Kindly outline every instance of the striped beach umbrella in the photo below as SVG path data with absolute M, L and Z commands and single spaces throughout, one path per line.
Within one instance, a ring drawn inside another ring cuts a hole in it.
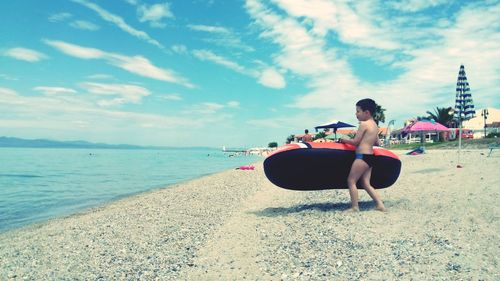
M 464 120 L 468 120 L 475 117 L 475 111 L 470 88 L 465 72 L 464 65 L 461 65 L 458 76 L 456 87 L 455 112 L 455 118 L 460 122 Z
M 457 167 L 461 169 L 460 160 L 461 143 L 462 135 L 462 121 L 471 119 L 475 117 L 475 111 L 470 88 L 465 72 L 464 65 L 461 65 L 460 68 L 457 81 L 456 89 L 455 110 L 455 114 L 454 118 L 458 121 L 459 131 L 459 137 L 458 135 L 459 143 L 458 156 Z

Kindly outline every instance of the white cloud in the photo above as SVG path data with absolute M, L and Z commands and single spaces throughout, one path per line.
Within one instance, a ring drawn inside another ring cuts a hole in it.
M 355 98 L 360 95 L 357 87 L 359 80 L 353 75 L 350 67 L 346 61 L 338 57 L 336 50 L 327 48 L 326 39 L 311 32 L 300 22 L 293 18 L 281 16 L 273 12 L 258 1 L 247 0 L 247 8 L 257 24 L 263 29 L 261 36 L 274 42 L 281 48 L 281 52 L 273 55 L 276 62 L 281 68 L 309 79 L 308 87 L 312 89 L 309 93 L 298 97 L 293 106 L 302 108 L 327 107 L 337 107 L 345 101 Z
M 18 47 L 16 48 L 11 48 L 4 52 L 4 55 L 13 58 L 29 62 L 37 62 L 41 60 L 49 58 L 44 54 L 40 52 L 30 49 Z
M 160 68 L 152 64 L 148 59 L 141 56 L 132 56 L 132 57 L 114 53 L 102 51 L 98 49 L 85 47 L 60 41 L 52 40 L 44 40 L 45 43 L 68 55 L 84 59 L 101 59 L 112 65 L 116 66 L 127 71 L 141 76 L 163 81 L 179 84 L 189 88 L 193 88 L 196 87 L 185 78 L 177 75 L 174 71 Z
M 14 96 L 18 96 L 17 92 L 11 89 L 7 88 L 0 87 L 0 96 L 10 96 L 10 97 Z
M 76 57 L 83 59 L 102 59 L 106 57 L 106 53 L 98 49 L 94 48 L 83 47 L 78 45 L 68 43 L 61 41 L 44 39 L 43 42 L 53 47 L 66 54 L 71 56 Z
M 393 8 L 401 11 L 410 12 L 416 12 L 429 8 L 435 7 L 450 2 L 447 0 L 402 0 L 395 2 L 389 2 L 388 4 L 393 7 Z
M 174 18 L 173 14 L 170 10 L 170 3 L 164 3 L 162 4 L 156 4 L 148 6 L 149 5 L 143 5 L 139 6 L 137 11 L 139 15 L 139 22 L 149 22 L 152 27 L 158 27 L 160 28 L 165 27 L 165 23 L 160 22 L 165 18 Z
M 53 23 L 65 21 L 70 18 L 72 18 L 72 14 L 65 12 L 61 12 L 63 13 L 52 14 L 54 15 L 49 16 L 48 20 Z
M 157 114 L 126 111 L 121 108 L 109 107 L 109 103 L 96 104 L 95 99 L 101 97 L 108 97 L 99 95 L 76 95 L 71 99 L 63 99 L 58 96 L 24 96 L 10 89 L 0 87 L 0 128 L 4 134 L 28 138 L 45 138 L 49 135 L 51 139 L 66 140 L 82 139 L 94 142 L 139 144 L 146 145 L 177 146 L 196 146 L 203 145 L 217 146 L 222 145 L 221 141 L 227 146 L 235 146 L 248 140 L 248 131 L 242 128 L 242 124 L 236 124 L 234 116 L 220 111 L 227 105 L 216 103 L 209 103 L 201 104 L 183 112 L 178 112 Z M 220 135 L 226 134 L 236 125 L 239 129 L 232 135 L 231 140 L 221 140 Z M 193 137 L 193 131 L 203 136 L 202 140 Z M 89 101 L 89 97 L 95 98 Z
M 203 61 L 210 61 L 242 74 L 255 78 L 256 78 L 261 85 L 271 88 L 280 89 L 285 87 L 286 83 L 282 75 L 273 68 L 267 67 L 260 73 L 259 71 L 252 69 L 248 69 L 241 65 L 224 57 L 218 55 L 208 50 L 194 50 L 193 52 L 194 56 Z
M 136 0 L 126 0 L 124 1 L 132 5 L 137 5 L 138 3 L 138 1 Z
M 326 43 L 323 38 L 320 38 L 308 33 L 307 29 L 298 22 L 292 18 L 282 17 L 263 6 L 259 1 L 250 0 L 246 2 L 251 16 L 255 18 L 256 23 L 263 28 L 261 37 L 272 41 L 282 48 L 281 52 L 275 55 L 275 61 L 285 69 L 289 69 L 298 74 L 307 76 L 318 75 L 323 75 L 327 72 L 335 68 L 334 61 L 336 55 L 335 51 L 325 52 L 325 47 Z
M 230 48 L 241 50 L 248 52 L 254 52 L 255 50 L 254 48 L 248 45 L 243 43 L 239 36 L 231 30 L 227 28 L 219 26 L 199 25 L 188 25 L 187 27 L 191 29 L 191 30 L 209 33 L 208 37 L 201 39 L 205 42 L 219 46 L 219 47 Z
M 259 118 L 247 120 L 246 123 L 247 124 L 257 128 L 262 129 L 268 128 L 272 129 L 276 132 L 282 132 L 281 136 L 284 140 L 286 138 L 287 134 L 296 133 L 302 128 L 309 128 L 311 132 L 312 130 L 311 126 L 318 125 L 324 121 L 321 116 L 325 114 L 325 112 L 316 112 L 313 117 L 306 112 L 299 112 L 299 113 L 271 118 Z
M 188 52 L 188 50 L 186 46 L 181 44 L 176 44 L 178 45 L 174 45 L 170 48 L 176 53 L 181 54 L 187 54 Z
M 243 74 L 252 76 L 256 76 L 256 72 L 248 70 L 244 67 L 235 62 L 231 61 L 208 50 L 194 50 L 193 53 L 198 59 L 205 61 L 205 60 L 210 61 L 223 66 L 240 73 Z
M 193 105 L 188 109 L 182 111 L 183 114 L 190 115 L 194 114 L 207 115 L 213 115 L 217 113 L 222 109 L 225 108 L 225 105 L 219 103 L 211 102 L 204 102 L 204 103 Z M 206 117 L 201 117 L 204 118 Z
M 75 94 L 77 93 L 74 89 L 61 87 L 53 87 L 43 86 L 39 86 L 32 89 L 39 92 L 41 92 L 46 95 L 52 95 L 71 94 Z
M 290 129 L 291 130 L 295 129 L 294 126 L 284 126 L 285 123 L 280 122 L 279 120 L 284 120 L 282 119 L 266 118 L 268 119 L 257 119 L 247 120 L 246 124 L 261 128 L 281 129 L 286 128 Z M 287 123 L 290 120 L 286 120 Z
M 179 94 L 175 94 L 175 93 L 173 94 L 169 94 L 160 96 L 160 98 L 167 100 L 178 101 L 182 100 L 182 98 Z
M 227 103 L 227 107 L 232 108 L 239 108 L 240 104 L 238 101 L 230 101 Z
M 15 81 L 19 80 L 19 78 L 11 76 L 11 75 L 4 74 L 0 74 L 0 78 L 7 80 Z
M 111 75 L 107 74 L 92 74 L 94 75 L 90 75 L 86 77 L 90 79 L 103 80 L 107 79 L 111 79 L 115 78 Z
M 240 103 L 237 101 L 230 101 L 224 104 L 213 102 L 206 102 L 190 106 L 189 108 L 182 111 L 183 114 L 187 115 L 198 114 L 203 116 L 199 118 L 210 118 L 207 116 L 211 116 L 217 119 L 223 118 L 221 119 L 231 118 L 231 115 L 227 114 L 221 113 L 221 110 L 229 108 L 231 109 L 235 109 L 240 107 Z
M 347 2 L 335 2 L 323 0 L 295 1 L 291 0 L 275 0 L 276 4 L 287 12 L 291 16 L 297 18 L 305 17 L 314 23 L 310 33 L 322 37 L 329 31 L 335 31 L 338 35 L 340 40 L 349 44 L 355 44 L 359 46 L 371 47 L 388 50 L 396 49 L 400 47 L 399 43 L 390 37 L 394 35 L 387 32 L 388 25 L 378 17 L 374 17 L 371 9 L 375 5 L 364 2 L 354 2 L 352 5 Z
M 212 33 L 222 33 L 226 34 L 231 32 L 226 28 L 218 26 L 199 25 L 188 25 L 188 29 L 189 27 L 191 30 L 207 32 Z
M 210 102 L 205 102 L 207 103 L 203 103 L 202 106 L 203 107 L 208 111 L 212 113 L 212 112 L 216 112 L 216 111 L 221 109 L 224 108 L 224 105 L 216 103 Z
M 304 109 L 321 108 L 332 110 L 336 114 L 331 117 L 353 116 L 353 104 L 360 98 L 371 97 L 388 109 L 386 116 L 390 118 L 408 118 L 414 115 L 423 114 L 436 106 L 446 106 L 453 105 L 454 97 L 454 86 L 460 63 L 465 63 L 475 103 L 498 104 L 498 98 L 493 97 L 499 90 L 500 40 L 497 21 L 500 5 L 496 4 L 475 3 L 462 6 L 458 13 L 449 17 L 456 22 L 437 19 L 435 23 L 418 19 L 418 28 L 414 24 L 414 14 L 389 15 L 378 5 L 369 5 L 364 2 L 354 2 L 348 5 L 344 3 L 315 0 L 301 2 L 282 0 L 273 1 L 289 15 L 275 12 L 260 1 L 248 0 L 245 5 L 256 25 L 262 29 L 261 37 L 276 43 L 282 50 L 273 55 L 280 68 L 288 70 L 309 80 L 308 86 L 311 91 L 299 96 L 291 106 Z M 375 56 L 372 61 L 398 69 L 401 74 L 392 80 L 377 82 L 365 82 L 355 75 L 347 56 L 357 55 L 329 42 L 329 31 L 337 32 L 341 41 L 345 44 L 356 47 L 358 54 L 364 51 Z M 333 16 L 329 19 L 325 17 L 329 8 Z M 480 98 L 474 95 L 474 91 L 481 93 Z M 385 28 L 387 35 L 380 35 Z
M 187 139 L 190 132 L 183 133 L 179 128 L 191 128 L 197 130 L 209 127 L 222 121 L 220 117 L 206 115 L 204 119 L 194 115 L 185 116 L 150 114 L 116 110 L 105 107 L 98 107 L 93 103 L 86 101 L 83 95 L 70 100 L 60 98 L 56 96 L 24 96 L 11 89 L 0 87 L 0 127 L 5 134 L 23 137 L 47 137 L 48 131 L 52 139 L 84 139 L 90 141 L 117 143 L 128 143 L 166 145 L 179 145 L 176 140 L 172 141 L 171 135 L 178 135 Z M 83 137 L 81 128 L 85 128 L 85 133 Z M 187 145 L 194 145 L 196 144 L 183 142 Z
M 165 47 L 156 40 L 152 38 L 145 32 L 134 28 L 126 23 L 124 19 L 101 8 L 101 7 L 93 3 L 89 2 L 85 0 L 71 0 L 74 2 L 82 5 L 90 9 L 95 11 L 102 19 L 112 23 L 127 33 L 131 35 L 163 49 Z
M 101 28 L 97 25 L 93 23 L 87 21 L 81 20 L 73 20 L 69 25 L 74 28 L 79 29 L 93 31 L 100 29 Z M 55 23 L 60 22 L 64 22 L 74 17 L 71 13 L 63 12 L 64 13 L 53 14 L 47 19 L 51 22 Z
M 114 98 L 112 99 L 101 100 L 97 103 L 102 106 L 110 106 L 123 104 L 130 103 L 134 103 L 136 104 L 141 102 L 143 98 L 151 94 L 147 89 L 139 86 L 127 84 L 107 84 L 99 83 L 87 82 L 80 85 L 80 86 L 90 93 L 95 95 L 104 96 L 114 96 Z
M 81 20 L 77 20 L 70 23 L 70 26 L 79 29 L 93 31 L 99 30 L 100 28 L 99 26 L 93 23 L 86 21 Z
M 285 80 L 281 74 L 274 69 L 272 68 L 268 68 L 263 71 L 259 79 L 259 83 L 265 86 L 272 88 L 281 89 L 287 86 Z
M 159 80 L 165 81 L 182 85 L 188 88 L 194 88 L 196 87 L 187 80 L 187 79 L 176 74 L 174 71 L 160 68 L 152 64 L 148 59 L 141 56 L 135 56 L 131 57 L 109 53 L 107 58 L 108 62 L 112 64 L 133 73 L 143 76 Z

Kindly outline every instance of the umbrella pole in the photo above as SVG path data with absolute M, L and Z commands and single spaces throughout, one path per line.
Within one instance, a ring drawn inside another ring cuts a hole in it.
M 460 154 L 461 150 L 462 128 L 462 123 L 460 119 L 459 124 L 459 137 L 458 135 L 459 141 L 458 156 L 457 163 L 457 167 L 461 167 L 460 164 Z

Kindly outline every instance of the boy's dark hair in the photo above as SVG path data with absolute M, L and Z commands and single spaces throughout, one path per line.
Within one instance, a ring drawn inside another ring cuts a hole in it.
M 374 100 L 367 98 L 365 99 L 359 100 L 356 104 L 356 106 L 358 106 L 364 111 L 369 111 L 373 117 L 374 115 L 376 110 L 376 106 L 377 106 Z

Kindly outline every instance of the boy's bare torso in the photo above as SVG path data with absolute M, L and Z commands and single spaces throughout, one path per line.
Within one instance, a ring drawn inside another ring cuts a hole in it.
M 362 121 L 359 127 L 358 134 L 361 134 L 361 139 L 359 144 L 356 150 L 357 153 L 368 154 L 373 154 L 373 147 L 378 141 L 378 127 L 375 122 L 371 119 L 372 120 Z

